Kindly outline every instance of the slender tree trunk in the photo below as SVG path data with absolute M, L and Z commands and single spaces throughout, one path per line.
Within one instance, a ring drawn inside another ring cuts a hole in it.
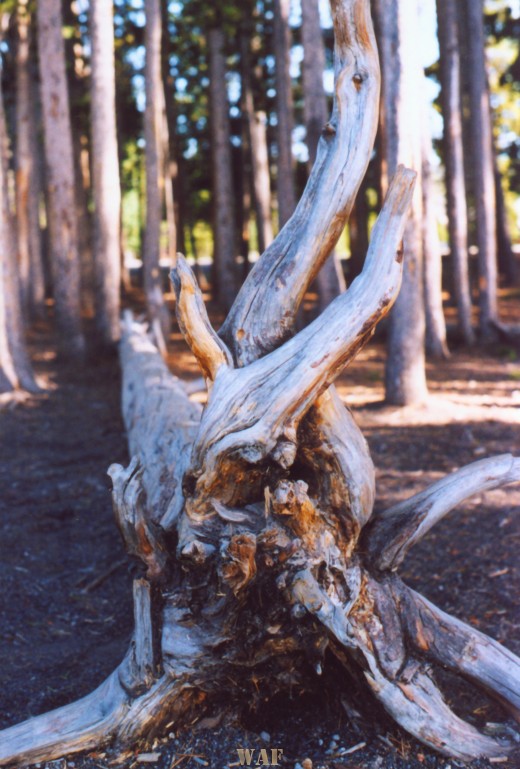
M 443 359 L 449 356 L 446 334 L 446 324 L 443 310 L 442 291 L 442 259 L 441 246 L 437 228 L 437 195 L 434 185 L 431 157 L 433 150 L 427 117 L 425 114 L 423 118 L 422 143 L 422 246 L 424 262 L 424 287 L 426 334 L 426 351 L 432 358 Z
M 146 182 L 146 218 L 143 247 L 144 288 L 149 316 L 158 333 L 159 325 L 165 336 L 169 330 L 169 318 L 163 295 L 160 267 L 160 235 L 164 189 L 164 164 L 162 156 L 163 142 L 161 133 L 164 126 L 161 69 L 161 50 L 162 30 L 160 0 L 145 0 L 146 23 L 145 28 L 145 81 L 146 103 L 144 119 Z
M 416 0 L 377 0 L 379 43 L 382 68 L 383 96 L 385 121 L 384 152 L 389 175 L 393 175 L 398 164 L 404 163 L 419 173 L 412 208 L 405 232 L 403 244 L 404 254 L 403 284 L 397 301 L 390 316 L 386 371 L 386 398 L 388 403 L 395 405 L 406 405 L 423 402 L 427 396 L 424 348 L 425 331 L 422 246 L 421 239 L 422 201 L 420 178 L 421 162 L 421 148 L 420 144 L 422 101 L 420 87 L 422 70 L 418 59 L 416 41 L 418 22 Z
M 96 281 L 96 324 L 104 344 L 111 346 L 119 339 L 120 329 L 121 235 L 120 231 L 121 213 L 121 196 L 115 106 L 115 81 L 113 7 L 111 0 L 90 0 L 91 68 L 92 183 L 94 206 L 94 258 Z
M 31 264 L 30 271 L 30 305 L 32 317 L 39 319 L 45 317 L 46 283 L 46 275 L 43 248 L 43 236 L 40 218 L 42 207 L 42 194 L 44 187 L 44 168 L 43 146 L 40 138 L 39 131 L 41 124 L 41 115 L 39 90 L 34 71 L 38 63 L 34 60 L 31 67 L 30 95 L 31 99 L 30 105 L 31 113 L 29 129 L 31 154 L 31 170 L 29 184 L 29 221 L 30 251 Z
M 304 53 L 303 65 L 304 117 L 306 129 L 306 141 L 309 154 L 308 169 L 309 175 L 316 158 L 318 142 L 328 118 L 327 102 L 323 84 L 323 74 L 325 70 L 325 53 L 320 22 L 318 0 L 302 0 L 302 38 Z M 324 309 L 333 299 L 347 288 L 337 253 L 333 252 L 326 261 L 317 278 L 320 309 Z
M 447 206 L 449 238 L 453 275 L 453 286 L 458 314 L 458 330 L 467 345 L 472 345 L 475 340 L 471 319 L 471 297 L 468 260 L 468 228 L 464 163 L 460 56 L 457 12 L 455 0 L 437 0 L 437 17 L 440 52 L 440 68 L 442 109 L 444 121 L 444 151 L 446 174 Z
M 273 234 L 271 214 L 271 194 L 266 124 L 267 120 L 266 113 L 259 111 L 255 111 L 252 84 L 252 79 L 248 36 L 243 32 L 240 37 L 242 93 L 242 109 L 246 124 L 246 130 L 250 148 L 252 187 L 257 227 L 258 249 L 262 254 L 273 240 Z
M 76 121 L 72 121 L 72 135 L 75 185 L 74 189 L 76 222 L 80 260 L 81 307 L 83 315 L 89 318 L 94 318 L 96 305 L 95 272 L 92 231 L 92 222 L 89 210 L 88 200 L 90 185 L 90 163 L 88 143 L 87 138 Z
M 512 243 L 507 213 L 504 191 L 495 153 L 494 152 L 496 201 L 496 209 L 498 265 L 500 272 L 503 274 L 508 285 L 517 285 L 520 279 L 520 271 L 512 247 Z
M 168 27 L 168 19 L 169 13 L 167 0 L 161 0 L 162 37 L 161 54 L 161 76 L 162 86 L 161 90 L 163 111 L 163 157 L 164 167 L 165 205 L 168 236 L 168 252 L 171 263 L 173 264 L 178 250 L 183 251 L 184 245 L 179 242 L 179 214 L 177 197 L 179 184 L 178 175 L 178 165 L 176 155 L 176 109 L 174 95 L 175 86 L 170 71 L 170 56 L 171 42 Z
M 479 277 L 479 286 L 480 330 L 483 340 L 490 341 L 496 338 L 495 324 L 498 320 L 497 292 L 496 199 L 490 105 L 485 60 L 485 47 L 483 17 L 483 0 L 466 0 L 465 6 L 466 16 L 466 28 L 465 33 L 468 56 L 470 111 L 471 115 L 470 126 L 473 155 L 472 169 L 476 210 L 476 230 L 478 253 Z
M 224 50 L 224 33 L 222 29 L 213 28 L 209 32 L 208 39 L 210 67 L 210 107 L 212 176 L 214 231 L 214 263 L 213 282 L 216 283 L 218 300 L 223 309 L 229 310 L 236 296 L 237 288 L 234 201 L 228 101 L 226 82 L 226 64 Z
M 162 134 L 163 140 L 164 183 L 166 216 L 168 236 L 168 253 L 172 264 L 174 263 L 178 248 L 177 221 L 178 215 L 176 210 L 174 190 L 177 178 L 177 164 L 175 158 L 172 154 L 172 142 L 170 138 L 170 124 L 167 118 L 166 104 L 165 83 L 163 78 L 162 84 L 163 120 L 163 130 Z
M 276 131 L 277 143 L 277 190 L 279 229 L 283 227 L 294 211 L 296 203 L 294 188 L 292 150 L 293 108 L 293 102 L 290 69 L 290 54 L 291 36 L 289 24 L 289 0 L 274 0 L 274 41 L 277 125 Z
M 79 247 L 75 216 L 73 152 L 68 93 L 65 72 L 65 61 L 60 0 L 39 0 L 37 5 L 38 23 L 38 42 L 48 191 L 49 197 L 49 214 L 50 246 L 52 265 L 56 321 L 61 352 L 67 356 L 83 355 L 85 345 L 81 324 Z
M 16 207 L 19 272 L 24 313 L 27 318 L 31 315 L 31 245 L 37 242 L 39 235 L 39 225 L 36 212 L 31 210 L 32 197 L 30 189 L 33 170 L 36 160 L 32 153 L 31 138 L 31 127 L 33 115 L 31 107 L 30 39 L 30 18 L 26 0 L 19 0 L 17 7 L 16 91 Z M 31 232 L 36 225 L 37 233 Z
M 353 279 L 361 273 L 369 246 L 369 209 L 366 192 L 366 186 L 364 182 L 359 191 L 349 219 L 350 258 L 348 265 L 348 282 L 351 283 Z
M 19 279 L 15 222 L 10 209 L 8 185 L 8 139 L 5 118 L 1 80 L 2 71 L 0 67 L 0 244 L 0 392 L 20 387 L 29 391 L 35 392 L 39 389 L 35 381 L 26 346 L 24 324 L 21 303 L 21 289 Z

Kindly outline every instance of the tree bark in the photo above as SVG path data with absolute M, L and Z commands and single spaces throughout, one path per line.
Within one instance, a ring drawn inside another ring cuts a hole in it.
M 21 288 L 19 279 L 15 222 L 10 209 L 8 182 L 8 140 L 1 82 L 0 83 L 0 240 L 1 246 L 0 268 L 0 392 L 8 391 L 19 387 L 36 393 L 39 389 L 35 381 L 26 346 L 24 323 L 21 304 Z M 2 72 L 0 67 L 0 82 Z
M 449 240 L 453 273 L 453 288 L 457 307 L 459 332 L 467 346 L 475 342 L 471 316 L 471 297 L 468 262 L 468 236 L 466 192 L 464 165 L 459 38 L 457 12 L 454 0 L 437 0 L 438 37 L 440 50 L 440 70 L 442 109 L 444 124 L 444 151 L 446 174 L 447 206 Z
M 497 241 L 498 263 L 499 270 L 504 276 L 508 285 L 518 285 L 520 278 L 520 270 L 512 247 L 512 243 L 505 198 L 501 175 L 497 163 L 496 153 L 494 151 L 495 187 L 496 192 L 497 232 Z
M 16 95 L 16 205 L 18 254 L 23 306 L 26 317 L 35 318 L 44 316 L 45 288 L 44 284 L 39 213 L 39 195 L 40 191 L 38 162 L 39 152 L 37 136 L 36 110 L 33 101 L 35 96 L 32 84 L 31 50 L 31 19 L 28 8 L 27 0 L 19 0 L 17 8 Z
M 520 481 L 520 460 L 507 455 L 464 468 L 388 512 L 374 513 L 375 478 L 368 448 L 350 413 L 342 406 L 332 382 L 369 340 L 378 321 L 388 313 L 399 292 L 403 269 L 401 243 L 413 195 L 416 174 L 399 165 L 376 223 L 362 275 L 309 326 L 294 336 L 294 322 L 305 291 L 339 237 L 370 156 L 378 120 L 379 70 L 368 0 L 332 0 L 336 44 L 336 97 L 329 129 L 322 136 L 314 169 L 296 212 L 250 273 L 219 336 L 211 326 L 195 277 L 181 254 L 172 273 L 179 326 L 200 366 L 209 391 L 203 413 L 168 369 L 142 327 L 126 317 L 120 349 L 123 377 L 123 410 L 132 460 L 128 468 L 111 465 L 115 518 L 128 551 L 142 566 L 133 588 L 135 629 L 129 651 L 118 669 L 95 692 L 78 702 L 5 730 L 0 736 L 0 764 L 43 761 L 112 741 L 123 748 L 155 737 L 162 728 L 194 723 L 208 704 L 225 696 L 228 707 L 255 706 L 290 686 L 300 692 L 319 684 L 308 674 L 311 664 L 319 673 L 329 650 L 346 666 L 354 666 L 390 714 L 414 736 L 445 755 L 464 760 L 508 755 L 514 744 L 482 733 L 455 715 L 444 700 L 434 678 L 435 666 L 447 667 L 466 677 L 519 713 L 520 660 L 491 639 L 445 614 L 404 584 L 395 571 L 407 551 L 460 500 L 498 485 Z
M 271 189 L 266 125 L 267 117 L 265 113 L 260 111 L 255 111 L 253 95 L 251 67 L 249 45 L 249 38 L 242 32 L 240 38 L 241 66 L 242 98 L 242 109 L 245 120 L 251 156 L 252 186 L 257 228 L 258 249 L 261 254 L 271 243 L 273 239 L 273 234 L 271 214 Z
M 465 6 L 466 18 L 466 41 L 468 56 L 470 110 L 471 118 L 469 125 L 471 136 L 473 159 L 472 169 L 476 211 L 476 227 L 479 273 L 479 305 L 480 313 L 479 324 L 481 336 L 484 341 L 493 341 L 496 337 L 495 325 L 498 320 L 497 292 L 496 199 L 490 105 L 485 60 L 485 48 L 483 14 L 483 0 L 466 0 Z
M 361 187 L 349 219 L 350 258 L 348 264 L 348 281 L 349 283 L 361 273 L 369 244 L 369 208 L 366 193 L 366 186 L 364 182 Z
M 65 61 L 60 0 L 42 0 L 37 4 L 38 44 L 47 177 L 50 248 L 52 259 L 53 283 L 56 324 L 59 336 L 59 344 L 62 354 L 68 357 L 83 356 L 85 345 L 81 324 L 80 291 L 80 262 L 77 230 L 75 217 L 73 152 L 68 93 L 65 72 Z
M 276 127 L 277 149 L 277 193 L 279 229 L 284 226 L 293 213 L 296 203 L 294 188 L 292 150 L 293 108 L 292 86 L 290 72 L 290 56 L 291 36 L 289 24 L 289 0 L 274 0 L 274 44 L 277 123 Z
M 320 135 L 327 121 L 328 113 L 326 97 L 323 85 L 323 74 L 325 70 L 325 55 L 320 22 L 318 0 L 302 0 L 302 39 L 304 54 L 302 73 L 303 77 L 304 103 L 304 117 L 306 129 L 306 141 L 309 154 L 308 167 L 309 175 L 315 161 Z M 332 252 L 317 277 L 320 310 L 323 310 L 337 296 L 346 289 L 346 285 L 340 262 L 336 252 Z
M 94 258 L 96 277 L 96 324 L 104 345 L 111 346 L 119 339 L 120 331 L 121 235 L 120 231 L 121 209 L 121 196 L 115 106 L 115 74 L 113 18 L 113 3 L 109 0 L 92 0 L 90 8 L 91 62 L 92 71 L 91 81 L 92 183 L 94 207 Z
M 384 115 L 384 154 L 389 175 L 393 174 L 398 163 L 404 163 L 420 173 L 421 167 L 421 68 L 415 43 L 415 37 L 418 24 L 416 4 L 414 0 L 377 0 L 375 6 L 378 17 L 379 42 L 382 68 Z M 409 220 L 404 237 L 404 272 L 402 289 L 390 318 L 385 377 L 386 399 L 388 403 L 400 406 L 423 402 L 427 397 L 424 350 L 425 332 L 425 320 L 423 292 L 423 262 L 421 238 L 422 203 L 421 185 L 419 179 Z
M 236 295 L 237 287 L 235 228 L 234 201 L 228 101 L 226 82 L 226 66 L 224 48 L 224 31 L 219 28 L 212 28 L 208 36 L 210 76 L 210 108 L 214 234 L 214 275 L 213 279 L 217 286 L 217 294 L 220 305 L 226 310 L 230 309 Z
M 434 184 L 432 162 L 433 149 L 428 121 L 428 117 L 425 113 L 423 117 L 422 140 L 422 247 L 424 263 L 424 290 L 426 333 L 425 340 L 427 353 L 434 359 L 444 359 L 449 356 L 442 296 L 442 261 L 441 246 L 437 226 L 437 209 L 436 204 L 438 197 Z M 424 108 L 426 112 L 426 103 Z
M 168 335 L 170 326 L 168 311 L 164 301 L 160 268 L 160 237 L 164 188 L 164 164 L 162 154 L 163 143 L 162 130 L 164 126 L 163 114 L 161 67 L 161 50 L 162 30 L 160 0 L 146 0 L 145 5 L 146 24 L 145 29 L 145 86 L 146 102 L 144 118 L 146 189 L 146 217 L 143 244 L 143 263 L 144 287 L 148 316 L 157 334 Z

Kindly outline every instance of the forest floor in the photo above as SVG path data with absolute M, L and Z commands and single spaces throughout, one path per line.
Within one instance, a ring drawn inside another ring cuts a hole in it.
M 120 411 L 120 376 L 116 360 L 91 360 L 85 368 L 65 366 L 53 354 L 49 328 L 44 323 L 32 333 L 31 345 L 38 375 L 47 390 L 40 395 L 0 401 L 0 653 L 2 676 L 0 688 L 0 728 L 79 698 L 96 687 L 121 660 L 132 632 L 131 568 L 113 522 L 106 470 L 111 463 L 129 461 Z M 377 470 L 378 509 L 419 491 L 449 471 L 480 458 L 509 451 L 520 454 L 520 351 L 507 344 L 470 353 L 456 348 L 448 361 L 427 364 L 432 400 L 426 407 L 400 410 L 382 406 L 384 349 L 378 341 L 370 344 L 339 382 L 340 393 L 352 408 L 368 440 Z M 291 769 L 308 758 L 316 769 L 452 769 L 464 764 L 435 755 L 398 729 L 377 704 L 356 691 L 339 693 L 334 670 L 312 696 L 296 701 L 288 697 L 255 715 L 245 713 L 239 723 L 227 720 L 223 705 L 212 710 L 200 725 L 121 757 L 108 749 L 47 764 L 48 769 L 101 769 L 116 766 L 126 769 L 148 765 L 162 769 L 222 769 L 239 766 L 237 748 L 282 748 L 281 766 Z M 408 558 L 402 573 L 406 581 L 440 606 L 520 652 L 520 487 L 511 487 L 474 497 L 434 529 Z M 505 719 L 500 709 L 443 673 L 443 685 L 448 699 L 462 715 L 479 724 Z M 198 373 L 178 334 L 172 335 L 172 368 L 189 379 Z M 477 761 L 474 767 L 520 767 L 519 757 L 500 762 Z M 507 319 L 513 318 L 519 300 L 505 306 Z

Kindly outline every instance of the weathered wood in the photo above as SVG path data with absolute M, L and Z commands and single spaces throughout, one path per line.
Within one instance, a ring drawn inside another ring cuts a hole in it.
M 463 468 L 445 477 L 422 492 L 382 513 L 373 520 L 366 539 L 368 552 L 376 568 L 383 570 L 396 570 L 402 562 L 413 545 L 417 543 L 432 527 L 461 502 L 474 494 L 512 483 L 520 480 L 520 460 L 508 454 L 497 457 L 481 460 Z
M 380 79 L 377 53 L 368 4 L 360 0 L 348 3 L 332 0 L 335 37 L 335 98 L 331 118 L 322 131 L 316 162 L 302 197 L 292 217 L 254 267 L 243 286 L 224 324 L 220 334 L 232 350 L 239 365 L 243 365 L 275 347 L 292 333 L 295 317 L 306 290 L 339 238 L 368 165 L 377 129 Z
M 143 471 L 143 485 L 146 493 L 148 514 L 151 520 L 159 522 L 166 531 L 173 527 L 183 505 L 182 480 L 188 466 L 191 447 L 194 441 L 200 420 L 201 406 L 191 402 L 181 382 L 172 376 L 142 326 L 128 319 L 120 348 L 120 354 L 123 371 L 122 406 L 131 457 L 137 456 Z
M 111 466 L 115 516 L 128 550 L 146 566 L 146 575 L 134 581 L 135 630 L 130 650 L 116 672 L 89 698 L 1 733 L 0 765 L 17 760 L 45 760 L 112 740 L 123 747 L 154 736 L 166 724 L 192 723 L 224 690 L 229 707 L 247 700 L 249 707 L 290 686 L 309 687 L 308 661 L 320 672 L 328 646 L 349 667 L 356 666 L 382 704 L 405 729 L 442 753 L 461 758 L 507 755 L 508 743 L 482 734 L 456 716 L 445 703 L 433 677 L 432 662 L 450 666 L 517 709 L 518 693 L 508 691 L 507 668 L 516 682 L 520 659 L 447 616 L 405 587 L 391 570 L 409 545 L 470 490 L 518 479 L 520 459 L 499 458 L 465 469 L 371 522 L 374 494 L 374 470 L 364 438 L 330 383 L 364 345 L 398 293 L 402 270 L 400 244 L 414 185 L 414 172 L 399 168 L 375 227 L 364 270 L 347 291 L 307 328 L 288 340 L 301 293 L 324 257 L 323 244 L 330 236 L 326 228 L 341 229 L 365 160 L 359 152 L 360 108 L 377 115 L 377 68 L 367 0 L 334 0 L 332 8 L 338 38 L 336 128 L 356 156 L 350 159 L 332 136 L 322 140 L 321 162 L 337 187 L 317 172 L 308 192 L 309 219 L 321 205 L 322 225 L 302 223 L 304 249 L 298 253 L 282 231 L 277 243 L 286 250 L 268 249 L 260 261 L 256 277 L 249 278 L 221 337 L 212 330 L 195 278 L 181 255 L 173 273 L 180 326 L 201 366 L 209 391 L 205 411 L 190 401 L 185 387 L 170 373 L 144 327 L 126 317 L 120 349 L 123 372 L 123 413 L 133 459 L 127 469 Z M 271 326 L 260 298 L 272 294 Z M 342 179 L 331 158 L 353 174 Z M 331 194 L 326 203 L 311 199 L 316 192 Z
M 441 610 L 425 598 L 401 583 L 392 588 L 400 610 L 400 615 L 408 638 L 418 653 L 458 673 L 462 673 L 473 682 L 482 687 L 490 694 L 508 707 L 516 718 L 520 721 L 520 660 L 506 648 L 483 633 Z
M 147 578 L 153 581 L 162 580 L 166 575 L 168 559 L 168 552 L 164 541 L 163 530 L 149 520 L 147 513 L 146 498 L 142 483 L 142 471 L 139 466 L 139 460 L 135 456 L 126 470 L 119 465 L 111 465 L 107 471 L 113 482 L 112 498 L 116 523 L 123 538 L 127 552 L 131 555 L 140 559 L 147 567 Z

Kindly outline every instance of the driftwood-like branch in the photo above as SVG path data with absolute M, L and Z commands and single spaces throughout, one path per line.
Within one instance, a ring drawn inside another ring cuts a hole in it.
M 520 460 L 508 454 L 475 462 L 447 476 L 420 493 L 398 504 L 374 518 L 366 535 L 367 549 L 374 565 L 380 570 L 396 570 L 402 562 L 411 548 L 439 521 L 455 507 L 470 496 L 501 486 L 520 481 Z
M 356 649 L 362 652 L 366 665 L 365 676 L 373 692 L 393 718 L 405 729 L 424 743 L 445 755 L 468 760 L 480 756 L 506 756 L 512 747 L 507 742 L 488 737 L 455 715 L 446 703 L 440 691 L 429 673 L 427 665 L 407 654 L 399 620 L 392 595 L 379 586 L 365 573 L 349 568 L 343 577 L 351 592 L 349 603 L 342 603 L 339 595 L 323 588 L 308 569 L 297 574 L 292 587 L 293 598 L 324 624 L 343 647 Z
M 277 346 L 292 333 L 297 310 L 309 285 L 334 247 L 348 218 L 371 155 L 378 123 L 380 77 L 377 50 L 370 14 L 370 4 L 365 0 L 331 0 L 335 39 L 335 98 L 331 118 L 323 130 L 316 161 L 302 197 L 293 215 L 257 263 L 240 291 L 220 333 L 235 355 L 238 365 L 244 365 Z
M 168 530 L 174 526 L 183 506 L 182 480 L 189 465 L 191 448 L 198 430 L 201 412 L 200 405 L 191 401 L 181 381 L 171 375 L 165 363 L 150 340 L 143 325 L 127 321 L 120 345 L 120 356 L 123 373 L 122 396 L 122 408 L 127 432 L 130 456 L 138 456 L 142 472 L 142 481 L 146 496 L 148 517 Z
M 225 345 L 212 328 L 201 293 L 193 273 L 189 267 L 182 254 L 177 254 L 176 264 L 170 275 L 177 297 L 176 313 L 180 328 L 185 338 L 197 360 L 206 378 L 214 380 L 220 366 L 233 366 L 231 354 Z
M 148 518 L 145 493 L 142 483 L 142 473 L 137 456 L 133 457 L 128 469 L 116 464 L 109 466 L 108 473 L 112 480 L 113 486 L 112 494 L 114 513 L 117 525 L 122 536 L 128 554 L 138 558 L 147 566 L 147 577 L 152 581 L 157 581 L 165 577 L 167 569 L 168 554 L 162 530 Z
M 410 642 L 414 645 L 418 653 L 466 677 L 483 688 L 508 708 L 520 722 L 520 659 L 500 644 L 474 628 L 440 610 L 424 597 L 399 582 L 392 589 L 400 609 L 400 616 Z
M 232 454 L 250 463 L 258 463 L 271 454 L 282 467 L 292 466 L 296 450 L 296 430 L 303 415 L 371 336 L 376 324 L 389 310 L 398 293 L 401 276 L 401 262 L 398 251 L 415 183 L 415 174 L 400 166 L 391 185 L 381 213 L 375 225 L 364 270 L 347 292 L 336 299 L 315 321 L 293 338 L 269 354 L 242 368 L 231 370 L 227 366 L 219 369 L 204 413 L 194 449 L 192 474 L 197 477 L 204 466 L 204 495 L 220 473 L 222 461 Z M 183 306 L 182 285 L 177 303 Z

